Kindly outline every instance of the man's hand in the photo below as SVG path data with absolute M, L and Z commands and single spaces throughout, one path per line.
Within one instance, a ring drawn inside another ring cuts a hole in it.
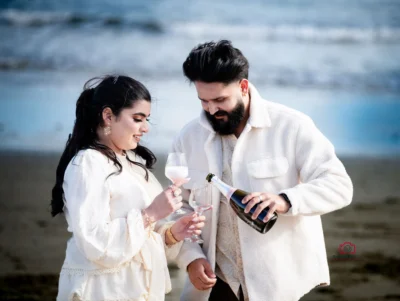
M 263 210 L 267 207 L 269 207 L 268 213 L 263 221 L 266 222 L 272 217 L 274 212 L 281 213 L 286 213 L 290 209 L 290 205 L 285 200 L 282 196 L 269 193 L 254 192 L 246 196 L 242 201 L 243 204 L 247 204 L 244 211 L 247 213 L 255 206 L 257 205 L 256 209 L 252 215 L 252 219 L 255 220 L 261 212 Z
M 206 290 L 212 288 L 215 284 L 217 280 L 216 276 L 213 272 L 210 264 L 205 258 L 200 258 L 193 261 L 189 264 L 187 269 L 188 271 L 190 281 L 194 285 L 196 289 L 201 290 Z

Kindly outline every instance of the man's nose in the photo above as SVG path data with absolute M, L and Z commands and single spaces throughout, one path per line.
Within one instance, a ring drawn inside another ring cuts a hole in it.
M 209 102 L 208 109 L 210 114 L 213 115 L 220 109 L 214 104 L 210 103 Z

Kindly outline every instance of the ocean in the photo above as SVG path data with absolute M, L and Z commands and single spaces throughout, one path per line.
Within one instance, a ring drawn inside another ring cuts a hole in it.
M 76 101 L 86 80 L 99 75 L 122 73 L 140 80 L 148 87 L 154 98 L 151 131 L 144 140 L 145 145 L 157 152 L 167 152 L 174 136 L 185 123 L 199 115 L 201 108 L 194 86 L 189 84 L 182 74 L 182 64 L 190 50 L 197 44 L 212 40 L 228 39 L 243 52 L 250 62 L 250 79 L 264 98 L 290 106 L 309 115 L 320 129 L 333 143 L 339 156 L 400 156 L 400 2 L 396 0 L 277 1 L 197 0 L 164 0 L 140 1 L 134 0 L 6 1 L 0 2 L 0 105 L 0 150 L 61 151 L 73 126 Z

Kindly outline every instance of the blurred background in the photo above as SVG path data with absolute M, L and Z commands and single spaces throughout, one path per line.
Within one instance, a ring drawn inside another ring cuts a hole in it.
M 203 0 L 117 0 L 70 0 L 66 1 L 36 0 L 0 0 L 0 207 L 0 300 L 54 300 L 57 290 L 58 273 L 62 265 L 68 235 L 63 217 L 51 218 L 48 207 L 58 159 L 74 123 L 75 104 L 85 82 L 92 77 L 107 74 L 123 73 L 140 80 L 148 87 L 154 98 L 151 133 L 145 138 L 145 144 L 157 154 L 159 159 L 155 172 L 163 185 L 168 185 L 163 173 L 165 158 L 173 137 L 184 124 L 199 114 L 201 107 L 194 87 L 183 78 L 182 64 L 191 49 L 198 44 L 212 40 L 229 39 L 250 61 L 250 79 L 264 98 L 290 106 L 311 116 L 319 128 L 334 144 L 354 183 L 355 191 L 353 204 L 347 208 L 322 217 L 332 280 L 332 286 L 314 291 L 301 300 L 400 300 L 400 223 L 398 219 L 400 208 L 400 3 L 396 0 L 335 0 L 271 1 Z M 171 263 L 170 268 L 174 289 L 166 300 L 178 300 L 184 274 Z M 336 256 L 339 245 L 349 241 L 357 246 L 357 255 L 344 259 Z

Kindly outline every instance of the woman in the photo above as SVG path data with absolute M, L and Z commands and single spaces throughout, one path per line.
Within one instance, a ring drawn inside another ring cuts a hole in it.
M 176 254 L 181 245 L 180 241 L 194 233 L 200 233 L 203 226 L 204 217 L 184 216 L 175 223 L 156 227 L 158 232 L 154 231 L 156 222 L 166 217 L 182 206 L 181 190 L 177 187 L 171 186 L 163 191 L 161 185 L 149 170 L 157 160 L 152 152 L 139 144 L 142 136 L 148 132 L 148 119 L 150 115 L 151 97 L 148 91 L 140 82 L 125 76 L 107 76 L 95 87 L 89 85 L 94 81 L 88 81 L 76 104 L 76 119 L 72 135 L 70 136 L 58 166 L 56 183 L 52 193 L 52 216 L 64 212 L 68 225 L 68 230 L 73 234 L 67 245 L 66 257 L 60 274 L 58 300 L 164 300 L 165 293 L 169 292 L 171 288 L 164 247 L 171 248 L 172 253 Z

